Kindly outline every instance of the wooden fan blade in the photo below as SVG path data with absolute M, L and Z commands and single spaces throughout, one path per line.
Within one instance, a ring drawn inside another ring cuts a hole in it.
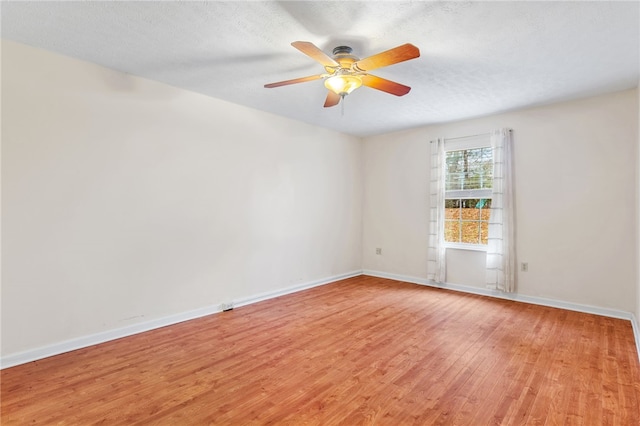
M 372 88 L 388 93 L 398 96 L 402 96 L 408 93 L 412 88 L 386 79 L 369 74 L 360 77 L 362 81 L 363 85 Z
M 420 55 L 419 49 L 413 45 L 408 43 L 397 47 L 360 60 L 354 63 L 358 70 L 368 71 L 387 66 L 419 57 Z
M 303 41 L 296 41 L 291 43 L 291 45 L 299 50 L 303 53 L 325 66 L 335 67 L 340 65 L 337 62 L 326 54 L 320 49 L 312 43 Z
M 341 100 L 341 96 L 337 94 L 330 90 L 329 89 L 324 105 L 325 108 L 334 106 L 339 104 L 340 100 Z
M 305 82 L 316 80 L 323 78 L 323 75 L 314 75 L 312 76 L 304 77 L 272 83 L 263 85 L 266 88 L 273 88 L 287 85 Z

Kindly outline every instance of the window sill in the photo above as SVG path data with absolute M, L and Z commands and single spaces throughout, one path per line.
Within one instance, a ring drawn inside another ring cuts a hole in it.
M 472 251 L 479 251 L 486 252 L 487 250 L 487 245 L 474 244 L 454 243 L 447 243 L 443 246 L 447 249 L 467 250 Z

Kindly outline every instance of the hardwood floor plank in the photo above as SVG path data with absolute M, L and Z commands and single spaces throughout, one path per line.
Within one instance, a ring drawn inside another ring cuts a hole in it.
M 443 290 L 378 278 L 361 276 L 129 337 L 3 370 L 1 374 L 1 424 L 142 425 L 236 424 L 251 425 L 377 425 L 444 424 L 467 425 L 512 424 L 550 425 L 559 424 L 638 424 L 640 401 L 640 369 L 631 326 L 627 321 Z

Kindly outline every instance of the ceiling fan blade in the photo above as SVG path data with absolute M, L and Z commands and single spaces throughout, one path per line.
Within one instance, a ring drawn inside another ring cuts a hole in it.
M 267 84 L 264 85 L 265 88 L 273 88 L 287 85 L 305 82 L 321 79 L 325 76 L 321 74 L 320 75 L 316 75 L 299 78 L 288 80 L 273 83 Z
M 312 43 L 303 41 L 296 41 L 291 43 L 291 45 L 299 50 L 303 53 L 325 66 L 335 67 L 340 65 L 337 62 L 326 54 L 320 49 Z
M 369 74 L 360 77 L 362 81 L 363 85 L 372 88 L 388 93 L 398 96 L 402 96 L 408 93 L 412 88 L 386 79 Z
M 354 64 L 359 70 L 368 71 L 387 66 L 419 57 L 420 55 L 419 49 L 413 45 L 408 43 L 377 54 L 358 61 Z
M 330 90 L 329 89 L 324 105 L 325 108 L 334 106 L 339 104 L 340 100 L 341 100 L 341 96 L 337 94 Z

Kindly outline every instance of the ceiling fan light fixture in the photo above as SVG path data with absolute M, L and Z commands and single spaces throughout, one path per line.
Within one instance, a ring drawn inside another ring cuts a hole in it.
M 411 89 L 410 87 L 370 74 L 369 71 L 420 57 L 419 49 L 412 44 L 408 43 L 368 57 L 361 59 L 351 54 L 352 48 L 342 45 L 333 49 L 333 57 L 329 56 L 311 42 L 301 41 L 295 41 L 290 44 L 306 55 L 323 65 L 326 73 L 272 83 L 263 85 L 266 89 L 321 79 L 328 90 L 324 108 L 337 106 L 344 97 L 363 85 L 370 88 L 375 89 L 397 96 L 406 95 Z
M 362 81 L 360 77 L 352 75 L 336 75 L 326 79 L 324 82 L 325 87 L 335 93 L 343 97 L 349 94 L 356 89 L 362 85 Z

